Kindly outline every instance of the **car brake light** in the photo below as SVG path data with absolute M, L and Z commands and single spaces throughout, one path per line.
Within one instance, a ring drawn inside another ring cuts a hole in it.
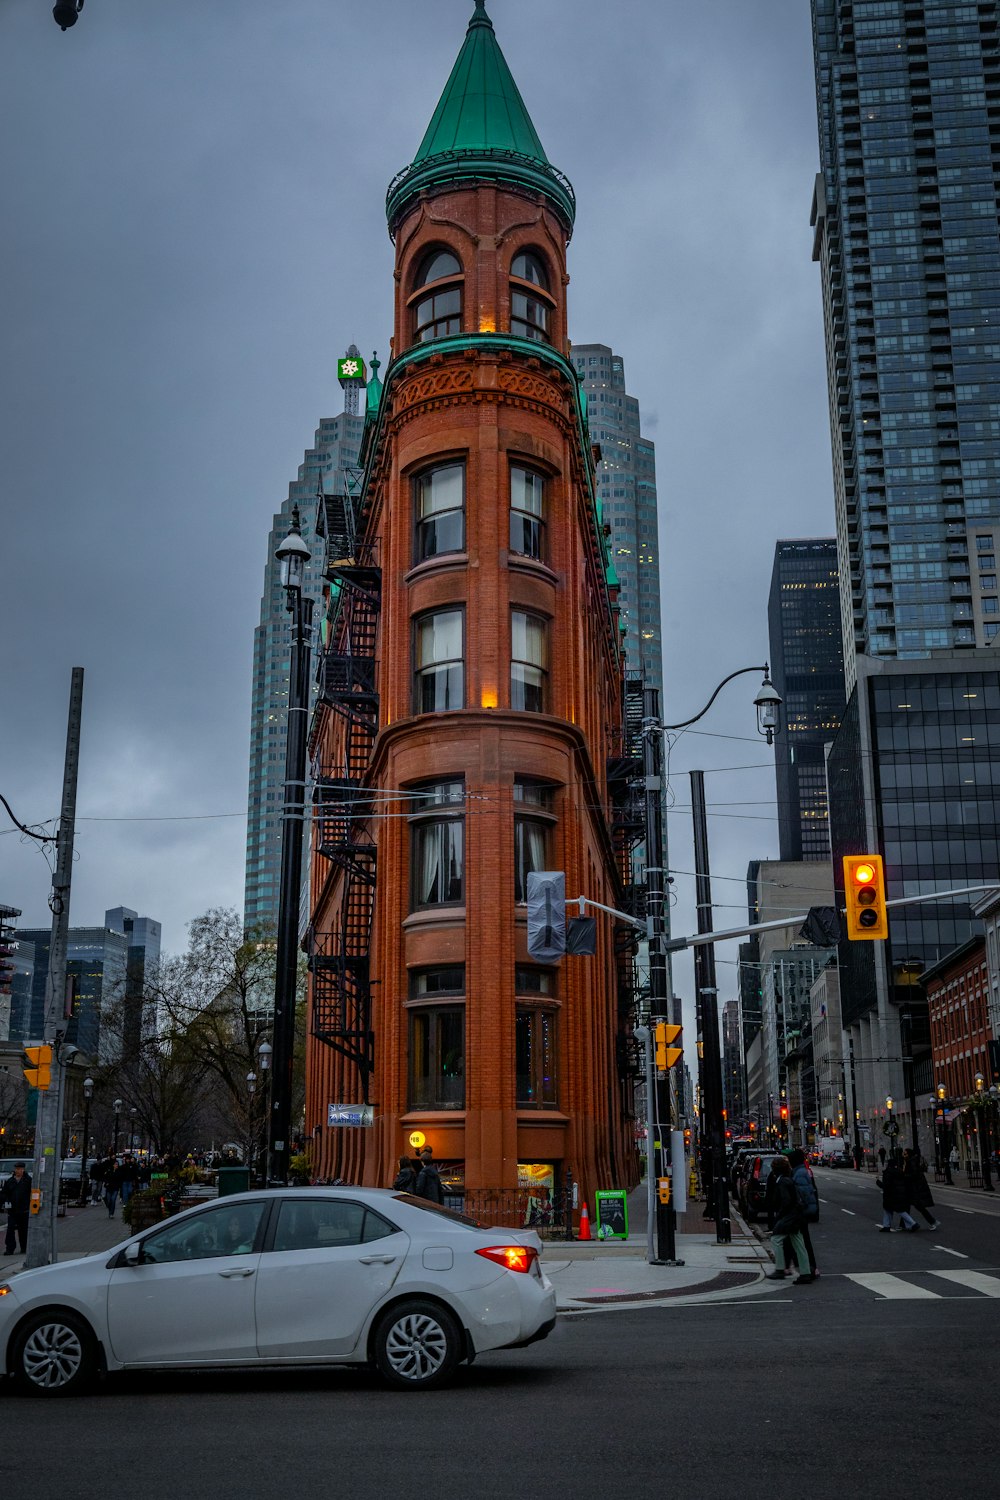
M 493 1261 L 510 1271 L 526 1273 L 530 1271 L 538 1253 L 533 1247 L 507 1245 L 479 1248 L 475 1253 Z

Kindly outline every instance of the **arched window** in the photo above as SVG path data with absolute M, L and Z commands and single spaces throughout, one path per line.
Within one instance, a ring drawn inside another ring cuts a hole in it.
M 547 270 L 544 263 L 538 255 L 530 251 L 519 252 L 512 262 L 511 275 L 529 282 L 548 291 L 549 283 Z
M 462 267 L 457 257 L 451 251 L 439 249 L 431 252 L 423 262 L 415 282 L 415 287 L 420 288 L 431 282 L 462 274 Z
M 514 335 L 536 341 L 548 342 L 550 338 L 549 328 L 551 307 L 548 297 L 543 298 L 511 285 L 511 331 Z M 514 257 L 511 267 L 511 277 L 537 287 L 543 292 L 548 292 L 549 280 L 546 265 L 537 254 L 531 251 L 521 251 Z
M 413 333 L 415 342 L 422 342 L 461 333 L 462 287 L 459 283 L 442 286 L 417 300 L 414 307 Z M 415 284 L 418 289 L 432 285 L 436 286 L 448 278 L 462 276 L 462 265 L 453 252 L 439 249 L 430 253 L 421 265 Z

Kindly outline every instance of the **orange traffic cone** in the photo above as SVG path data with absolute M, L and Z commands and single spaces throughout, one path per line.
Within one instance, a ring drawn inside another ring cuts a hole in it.
M 592 1241 L 592 1236 L 588 1208 L 585 1200 L 582 1204 L 579 1223 L 578 1241 Z

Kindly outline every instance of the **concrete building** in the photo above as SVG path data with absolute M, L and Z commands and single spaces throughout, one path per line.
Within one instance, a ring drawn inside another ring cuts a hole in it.
M 829 862 L 830 845 L 824 748 L 838 730 L 845 702 L 837 550 L 835 539 L 779 540 L 776 545 L 768 607 L 769 650 L 772 681 L 784 703 L 775 740 L 779 851 L 782 862 Z
M 317 776 L 311 890 L 310 1021 L 305 1112 L 319 1175 L 391 1183 L 398 1155 L 423 1140 L 432 1147 L 454 1195 L 526 1187 L 558 1193 L 571 1171 L 584 1197 L 605 1183 L 636 1181 L 629 1008 L 620 1005 L 618 957 L 609 924 L 597 923 L 597 954 L 544 964 L 528 955 L 524 901 L 531 870 L 563 869 L 567 891 L 613 905 L 622 900 L 626 866 L 613 832 L 607 763 L 624 752 L 624 670 L 615 574 L 599 511 L 591 431 L 568 340 L 566 251 L 576 211 L 572 188 L 546 157 L 481 4 L 476 5 L 459 57 L 415 158 L 390 184 L 386 213 L 396 252 L 393 356 L 384 377 L 368 383 L 354 554 L 327 556 L 320 690 L 311 743 Z M 375 1104 L 370 1130 L 329 1127 L 328 1105 L 362 1098 Z
M 726 1111 L 727 1128 L 731 1131 L 745 1122 L 747 1112 L 745 1067 L 744 1063 L 742 1030 L 739 1001 L 731 1001 L 723 1004 L 721 1034 L 724 1107 Z
M 815 1078 L 817 1122 L 819 1133 L 825 1136 L 846 1136 L 853 1147 L 854 1141 L 854 1108 L 844 1050 L 842 1018 L 840 1003 L 840 977 L 836 964 L 829 964 L 819 973 L 810 990 L 813 1065 Z
M 274 931 L 277 919 L 281 854 L 281 825 L 286 749 L 290 626 L 275 551 L 290 530 L 293 509 L 298 506 L 301 534 L 314 555 L 304 574 L 303 593 L 313 600 L 318 619 L 323 585 L 324 543 L 317 535 L 317 504 L 322 492 L 342 494 L 351 482 L 357 463 L 363 423 L 358 404 L 358 383 L 345 384 L 345 410 L 337 416 L 322 419 L 274 520 L 268 536 L 260 619 L 254 637 L 244 916 L 246 927 Z M 352 344 L 347 355 L 360 361 L 359 351 Z

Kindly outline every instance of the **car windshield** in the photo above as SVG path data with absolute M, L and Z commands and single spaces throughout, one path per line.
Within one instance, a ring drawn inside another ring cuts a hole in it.
M 396 1200 L 418 1209 L 440 1216 L 458 1225 L 476 1229 L 484 1227 L 474 1219 L 468 1216 L 443 1207 L 421 1197 L 407 1193 L 394 1194 Z

